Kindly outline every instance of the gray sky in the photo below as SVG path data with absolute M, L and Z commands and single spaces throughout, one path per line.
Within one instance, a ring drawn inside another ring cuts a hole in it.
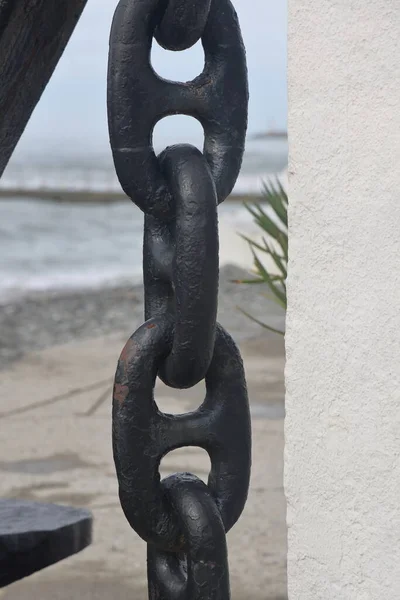
M 117 0 L 88 0 L 88 5 L 64 55 L 33 116 L 20 143 L 19 152 L 45 149 L 52 153 L 68 154 L 75 151 L 80 154 L 90 149 L 107 152 L 108 139 L 106 117 L 106 78 L 109 29 Z M 286 127 L 286 25 L 287 9 L 285 0 L 232 0 L 238 13 L 247 50 L 250 92 L 249 133 L 273 127 Z M 176 53 L 164 51 L 155 44 L 153 50 L 153 64 L 156 71 L 166 78 L 186 81 L 197 75 L 202 70 L 203 50 L 199 44 L 187 51 Z M 202 127 L 193 119 L 186 117 L 169 117 L 158 124 L 155 134 L 156 144 L 188 142 L 198 138 Z

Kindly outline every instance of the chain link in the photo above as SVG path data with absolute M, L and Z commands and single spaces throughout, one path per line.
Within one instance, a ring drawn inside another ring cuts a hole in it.
M 111 34 L 108 87 L 108 110 L 111 142 L 117 174 L 124 192 L 147 214 L 151 214 L 164 220 L 174 218 L 174 201 L 153 149 L 152 140 L 154 126 L 161 119 L 169 115 L 184 114 L 198 118 L 205 132 L 204 155 L 211 169 L 217 192 L 218 202 L 225 200 L 232 190 L 237 178 L 242 161 L 247 123 L 248 92 L 245 53 L 236 14 L 229 0 L 213 0 L 202 38 L 205 55 L 205 67 L 202 74 L 189 83 L 180 83 L 167 81 L 157 76 L 150 63 L 151 45 L 160 14 L 160 0 L 120 0 L 115 13 Z
M 175 51 L 187 49 L 194 45 L 202 36 L 204 31 L 210 10 L 211 0 L 197 0 L 193 2 L 188 2 L 188 0 L 168 0 L 164 14 L 155 32 L 155 36 L 159 44 L 166 49 Z
M 247 499 L 251 458 L 251 429 L 245 377 L 240 353 L 229 334 L 216 322 L 218 287 L 218 229 L 217 206 L 231 192 L 240 169 L 246 132 L 248 95 L 245 53 L 237 17 L 230 0 L 120 0 L 114 17 L 110 41 L 108 104 L 110 137 L 117 174 L 125 192 L 145 213 L 143 250 L 146 322 L 130 337 L 121 354 L 115 378 L 113 398 L 113 448 L 121 505 L 129 524 L 148 544 L 149 600 L 230 600 L 225 533 L 237 522 Z M 189 83 L 166 82 L 153 71 L 150 62 L 151 45 L 154 37 L 166 48 L 176 50 L 188 49 L 201 37 L 205 53 L 205 68 L 201 75 Z M 179 113 L 193 116 L 202 123 L 205 135 L 203 153 L 186 143 L 168 148 L 157 158 L 152 145 L 153 127 L 162 117 Z M 187 446 L 199 446 L 207 451 L 212 462 L 207 486 L 194 475 L 180 473 L 160 481 L 159 464 L 168 451 Z M 160 413 L 153 396 L 157 376 L 172 388 L 187 389 L 205 378 L 206 396 L 198 410 L 180 416 Z

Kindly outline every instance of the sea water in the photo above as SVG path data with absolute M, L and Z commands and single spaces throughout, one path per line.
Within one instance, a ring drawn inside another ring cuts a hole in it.
M 111 161 L 97 161 L 75 164 L 72 160 L 49 159 L 38 164 L 33 160 L 29 163 L 11 162 L 0 182 L 0 189 L 24 190 L 24 196 L 0 199 L 0 302 L 31 291 L 60 290 L 139 282 L 141 278 L 143 214 L 127 199 L 112 203 L 60 203 L 29 197 L 29 190 L 71 190 L 85 192 L 114 192 L 120 190 Z M 254 194 L 260 191 L 263 180 L 286 167 L 286 145 L 262 141 L 248 145 L 241 174 L 235 188 L 237 194 Z M 236 231 L 251 234 L 252 218 L 240 202 L 228 201 L 219 207 L 220 226 L 224 229 L 224 261 L 229 263 L 229 246 L 240 242 Z

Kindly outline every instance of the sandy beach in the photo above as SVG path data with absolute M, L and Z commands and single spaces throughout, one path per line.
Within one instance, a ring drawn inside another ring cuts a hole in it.
M 6 600 L 129 599 L 147 598 L 146 584 L 145 545 L 130 528 L 118 504 L 117 485 L 111 453 L 110 415 L 110 393 L 117 359 L 125 341 L 142 321 L 142 286 L 104 289 L 64 293 L 38 293 L 3 304 L 0 308 L 1 345 L 0 414 L 2 421 L 1 454 L 2 496 L 86 507 L 92 511 L 94 518 L 94 541 L 91 547 L 80 554 L 3 590 L 2 595 Z M 282 484 L 284 397 L 283 380 L 284 351 L 283 338 L 264 331 L 237 310 L 240 305 L 256 316 L 266 318 L 277 327 L 283 326 L 283 314 L 265 299 L 262 288 L 238 285 L 231 281 L 245 275 L 238 267 L 227 265 L 220 272 L 219 320 L 232 334 L 242 350 L 247 375 L 253 424 L 253 468 L 249 500 L 242 518 L 228 536 L 232 595 L 232 600 L 284 600 L 286 591 L 286 548 L 285 503 Z M 209 457 L 197 447 L 171 453 L 162 462 L 162 474 L 189 470 L 206 480 L 209 464 Z M 195 408 L 202 400 L 204 386 L 200 384 L 191 390 L 176 392 L 159 383 L 155 392 L 160 408 L 168 412 L 183 412 Z
M 285 71 L 286 41 L 279 33 L 286 25 L 284 11 L 260 4 L 256 21 L 264 24 L 258 36 L 245 0 L 235 0 L 238 16 L 229 5 L 221 14 L 204 9 L 198 20 L 197 41 L 184 52 L 170 53 L 147 37 L 165 7 L 141 18 L 148 20 L 144 76 L 154 73 L 156 87 L 167 85 L 158 111 L 158 91 L 146 98 L 140 85 L 139 60 L 127 77 L 113 55 L 128 38 L 113 37 L 119 27 L 118 16 L 109 35 L 116 3 L 106 1 L 87 5 L 48 86 L 47 62 L 53 69 L 69 34 L 65 28 L 80 9 L 61 19 L 49 13 L 44 21 L 55 22 L 57 39 L 52 40 L 50 28 L 33 53 L 24 35 L 11 50 L 4 74 L 24 79 L 23 66 L 39 65 L 38 93 L 33 70 L 28 71 L 29 99 L 14 84 L 7 108 L 0 187 L 0 415 L 2 426 L 0 441 L 0 498 L 26 500 L 86 508 L 93 514 L 93 543 L 81 553 L 0 590 L 0 600 L 147 600 L 146 545 L 130 527 L 121 509 L 111 443 L 111 394 L 118 358 L 128 338 L 143 322 L 143 212 L 121 191 L 128 188 L 133 198 L 147 186 L 161 198 L 160 175 L 173 196 L 175 174 L 189 202 L 183 219 L 196 218 L 201 230 L 215 208 L 210 204 L 202 216 L 191 199 L 200 181 L 209 179 L 206 158 L 216 181 L 209 200 L 228 196 L 218 207 L 220 265 L 218 320 L 239 345 L 245 366 L 252 421 L 252 471 L 248 502 L 241 518 L 227 536 L 232 600 L 286 600 L 286 505 L 283 488 L 284 418 L 284 339 L 250 320 L 241 310 L 279 330 L 284 330 L 284 311 L 268 299 L 268 286 L 238 284 L 238 280 L 249 279 L 254 259 L 248 239 L 262 244 L 262 233 L 247 205 L 261 204 L 268 210 L 264 185 L 278 179 L 286 186 L 287 153 Z M 160 476 L 190 471 L 207 482 L 211 461 L 203 449 L 191 447 L 170 452 L 161 462 Z M 158 379 L 154 396 L 161 411 L 180 414 L 197 408 L 204 400 L 204 381 L 187 391 L 168 388 Z M 173 176 L 155 158 L 163 149 L 182 143 L 206 149 L 200 165 L 177 165 Z M 125 183 L 113 155 L 121 157 L 133 188 Z M 272 272 L 279 268 L 261 247 L 263 264 Z M 124 107 L 131 86 L 139 92 L 130 109 Z M 210 228 L 201 244 L 217 247 Z M 38 25 L 28 10 L 25 32 Z M 140 35 L 134 34 L 132 47 L 140 53 Z M 170 222 L 171 239 L 181 225 Z M 237 21 L 242 23 L 246 57 Z M 265 97 L 265 77 L 267 73 L 268 93 Z

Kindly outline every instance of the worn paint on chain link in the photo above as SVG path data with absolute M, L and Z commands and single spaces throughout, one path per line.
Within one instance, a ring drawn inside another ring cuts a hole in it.
M 229 600 L 230 594 L 225 533 L 238 521 L 247 499 L 251 459 L 251 430 L 246 384 L 241 356 L 230 335 L 216 322 L 218 287 L 218 226 L 217 207 L 232 191 L 241 166 L 247 123 L 248 88 L 245 52 L 236 14 L 230 0 L 119 0 L 111 30 L 108 83 L 108 106 L 110 137 L 116 171 L 124 191 L 145 213 L 143 254 L 146 322 L 131 336 L 121 354 L 115 378 L 113 405 L 113 449 L 122 508 L 130 525 L 148 544 L 149 600 Z M 154 37 L 166 48 L 179 51 L 190 47 L 201 38 L 205 53 L 204 71 L 190 83 L 177 83 L 158 78 L 149 61 Z M 186 143 L 168 148 L 157 157 L 152 146 L 153 127 L 164 116 L 180 113 L 198 118 L 205 131 L 204 153 Z M 185 446 L 199 446 L 208 452 L 212 464 L 207 486 L 192 474 L 179 473 L 160 481 L 159 467 L 162 459 L 169 451 Z M 157 376 L 173 388 L 190 388 L 205 378 L 206 396 L 198 410 L 177 416 L 160 412 L 153 396 Z

